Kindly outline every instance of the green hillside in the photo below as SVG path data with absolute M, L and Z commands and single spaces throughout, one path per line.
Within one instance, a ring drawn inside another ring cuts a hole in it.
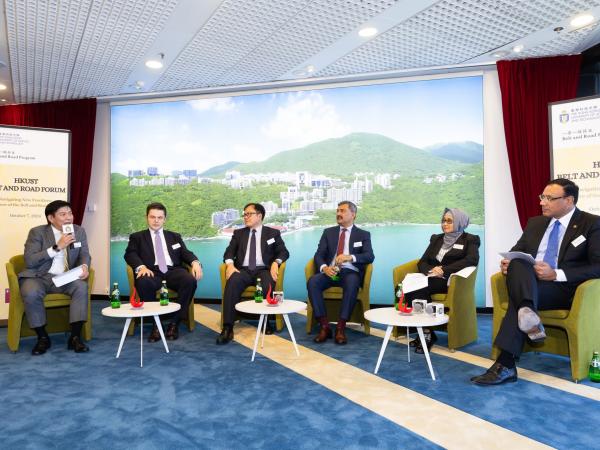
M 396 141 L 382 135 L 365 133 L 354 133 L 340 138 L 333 138 L 322 141 L 300 148 L 281 152 L 262 162 L 243 163 L 231 168 L 244 173 L 252 173 L 286 171 L 292 172 L 304 170 L 317 174 L 340 177 L 351 177 L 356 172 L 391 172 L 404 175 L 422 175 L 459 170 L 466 165 L 434 156 L 422 150 Z M 217 172 L 210 169 L 214 177 Z

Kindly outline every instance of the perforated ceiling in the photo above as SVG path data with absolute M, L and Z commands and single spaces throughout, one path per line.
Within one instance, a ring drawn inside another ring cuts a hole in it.
M 493 63 L 492 52 L 503 50 L 506 58 L 536 57 L 579 52 L 600 42 L 600 0 L 405 0 L 31 0 L 4 0 L 3 6 L 6 19 L 5 34 L 0 25 L 0 59 L 8 66 L 0 69 L 0 81 L 13 86 L 6 100 L 22 103 L 135 93 L 166 92 L 275 81 L 303 77 L 332 77 L 443 66 Z M 580 30 L 568 24 L 572 17 L 581 12 L 592 12 L 597 20 Z M 146 69 L 144 61 L 160 53 L 164 54 L 165 67 L 158 71 Z M 372 38 L 358 37 L 358 30 L 366 25 L 376 26 L 380 32 Z M 519 54 L 511 50 L 516 43 L 525 46 Z M 558 27 L 564 28 L 560 33 L 553 30 Z

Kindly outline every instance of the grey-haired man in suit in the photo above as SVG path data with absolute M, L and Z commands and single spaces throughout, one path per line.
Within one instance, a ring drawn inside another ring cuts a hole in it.
M 33 356 L 44 354 L 52 345 L 45 328 L 46 322 L 46 312 L 43 299 L 48 293 L 67 293 L 71 298 L 69 310 L 69 321 L 71 325 L 71 335 L 68 341 L 68 349 L 80 353 L 89 351 L 88 346 L 84 344 L 81 338 L 81 331 L 88 315 L 88 271 L 91 259 L 89 253 L 86 234 L 83 228 L 73 223 L 73 215 L 70 203 L 62 200 L 57 200 L 48 204 L 45 209 L 47 224 L 32 228 L 25 243 L 24 254 L 26 269 L 18 274 L 21 293 L 24 302 L 27 319 L 31 328 L 35 330 L 38 340 L 32 351 Z M 53 277 L 77 266 L 82 266 L 83 272 L 78 279 L 60 287 L 55 286 L 52 280 Z M 70 226 L 63 231 L 65 224 Z

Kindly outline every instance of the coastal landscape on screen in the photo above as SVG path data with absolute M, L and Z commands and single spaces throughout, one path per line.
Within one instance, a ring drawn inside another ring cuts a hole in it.
M 154 200 L 166 204 L 168 213 L 166 228 L 180 233 L 205 266 L 205 275 L 195 295 L 201 298 L 220 298 L 218 266 L 234 228 L 243 226 L 241 215 L 243 205 L 254 200 L 266 206 L 266 224 L 279 228 L 290 252 L 285 278 L 286 298 L 306 299 L 304 265 L 313 255 L 323 228 L 335 224 L 335 209 L 339 201 L 350 200 L 358 205 L 357 225 L 371 231 L 375 256 L 371 303 L 385 304 L 393 301 L 392 270 L 395 265 L 420 257 L 433 233 L 440 233 L 440 216 L 445 207 L 460 207 L 472 217 L 469 232 L 483 236 L 483 136 L 482 77 L 476 76 L 412 82 L 117 106 L 111 111 L 111 280 L 119 282 L 123 293 L 128 291 L 123 255 L 129 233 L 145 228 L 145 205 Z M 477 302 L 482 307 L 485 303 L 482 275 L 477 284 Z

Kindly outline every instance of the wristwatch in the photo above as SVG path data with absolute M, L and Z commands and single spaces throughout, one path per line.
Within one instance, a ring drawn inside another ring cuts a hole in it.
M 54 244 L 52 247 L 53 251 L 57 252 L 61 251 L 60 250 L 57 245 L 58 244 Z

